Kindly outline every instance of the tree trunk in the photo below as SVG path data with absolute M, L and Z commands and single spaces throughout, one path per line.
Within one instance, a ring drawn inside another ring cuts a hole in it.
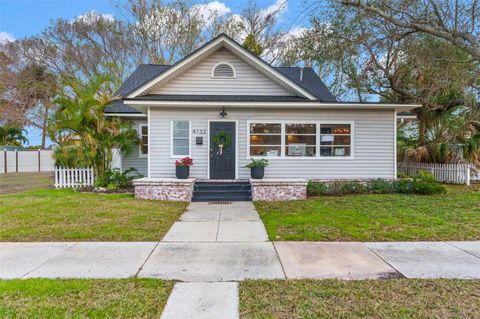
M 41 148 L 44 149 L 46 144 L 47 127 L 48 117 L 49 106 L 47 105 L 49 104 L 44 101 L 42 101 L 42 103 L 44 107 L 43 121 L 42 126 L 42 135 Z
M 418 130 L 419 128 L 418 142 L 419 146 L 424 146 L 426 143 L 426 120 L 424 115 L 420 114 L 418 116 Z

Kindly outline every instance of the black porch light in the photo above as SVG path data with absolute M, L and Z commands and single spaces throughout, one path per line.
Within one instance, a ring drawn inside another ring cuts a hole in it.
M 228 115 L 227 112 L 225 110 L 224 106 L 219 114 L 222 118 L 228 117 L 226 116 Z

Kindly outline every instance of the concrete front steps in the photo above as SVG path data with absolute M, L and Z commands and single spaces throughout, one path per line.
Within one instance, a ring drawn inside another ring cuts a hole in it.
M 237 181 L 228 182 L 216 181 L 210 181 L 206 182 L 198 181 L 200 182 L 195 182 L 194 187 L 192 199 L 193 202 L 227 201 L 251 201 L 252 199 L 251 185 L 249 182 Z

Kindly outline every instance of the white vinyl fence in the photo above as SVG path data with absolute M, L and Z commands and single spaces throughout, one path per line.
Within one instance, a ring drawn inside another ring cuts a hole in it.
M 93 168 L 75 168 L 55 167 L 55 188 L 75 188 L 80 187 L 93 186 L 95 178 Z
M 425 171 L 431 173 L 435 178 L 438 181 L 447 183 L 462 184 L 470 185 L 472 165 L 468 164 L 447 164 L 425 163 L 411 163 L 399 162 L 398 167 L 399 171 L 404 173 L 410 176 L 416 176 L 419 171 Z
M 53 156 L 53 150 L 42 150 L 16 150 L 12 151 L 4 150 L 0 151 L 0 173 L 31 172 L 49 172 L 54 171 L 55 163 Z

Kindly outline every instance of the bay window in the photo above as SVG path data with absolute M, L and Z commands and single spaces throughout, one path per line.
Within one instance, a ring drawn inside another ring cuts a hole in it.
M 287 121 L 277 122 L 248 122 L 248 136 L 249 142 L 248 155 L 251 157 L 271 157 L 288 158 L 292 157 L 313 158 L 320 158 L 341 157 L 348 158 L 353 156 L 352 134 L 353 126 L 353 122 L 344 123 L 302 122 L 299 123 Z

